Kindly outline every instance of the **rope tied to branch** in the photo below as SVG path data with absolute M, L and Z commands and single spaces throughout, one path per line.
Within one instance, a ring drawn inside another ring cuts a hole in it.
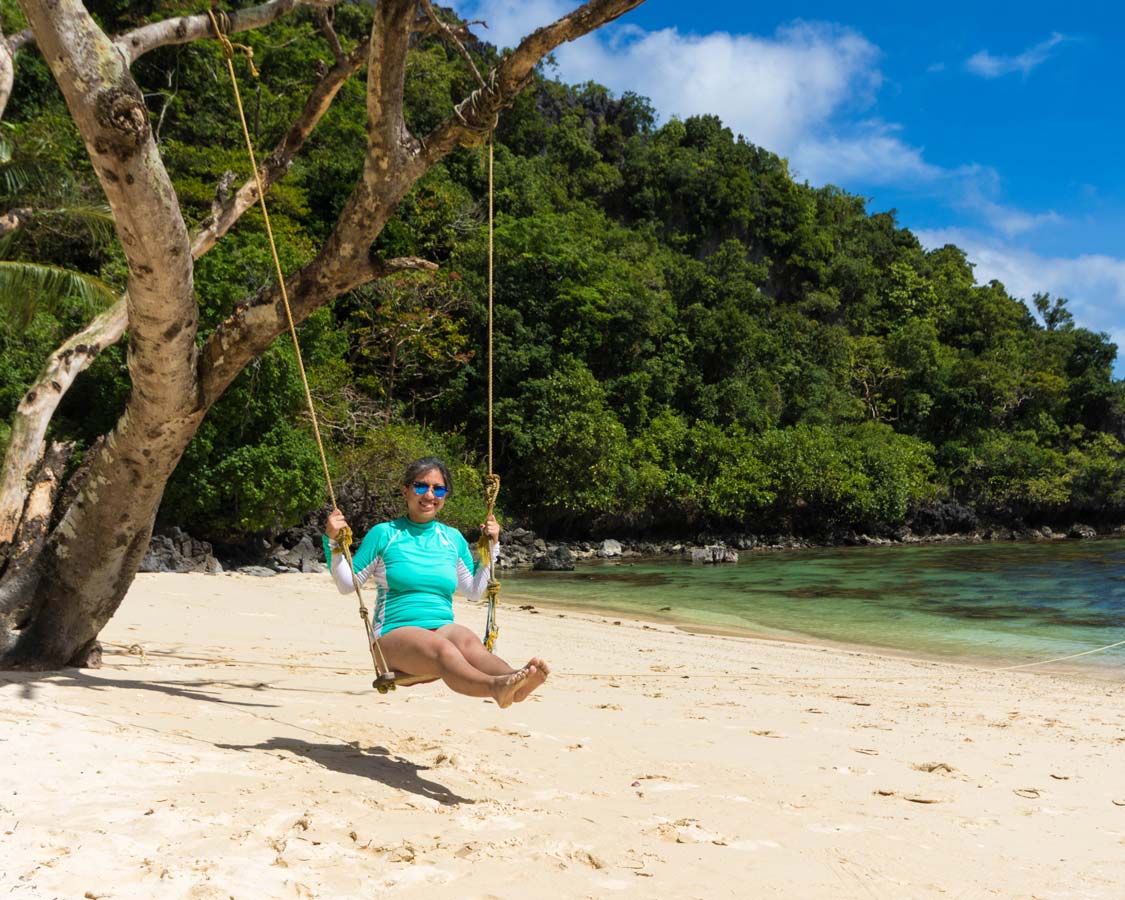
M 455 106 L 453 111 L 460 122 L 475 138 L 466 145 L 479 145 L 489 140 L 499 121 L 498 103 L 497 73 L 493 67 L 488 74 L 487 81 L 475 90 L 464 100 Z
M 209 8 L 207 11 L 212 23 L 216 38 L 220 44 L 225 58 L 229 61 L 233 59 L 236 51 L 242 53 L 246 58 L 251 73 L 255 78 L 259 77 L 259 72 L 255 66 L 253 60 L 254 51 L 250 45 L 232 42 L 229 37 L 231 24 L 229 16 L 224 10 Z

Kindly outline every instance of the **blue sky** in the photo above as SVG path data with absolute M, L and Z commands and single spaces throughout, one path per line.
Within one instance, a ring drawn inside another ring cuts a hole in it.
M 927 248 L 953 241 L 967 251 L 981 283 L 997 277 L 1013 295 L 1027 299 L 1037 290 L 1068 298 L 1079 325 L 1108 333 L 1125 353 L 1125 98 L 1121 68 L 1125 58 L 1125 6 L 1100 0 L 1054 3 L 1030 0 L 1020 3 L 950 0 L 936 7 L 879 1 L 848 5 L 807 0 L 783 4 L 649 0 L 617 22 L 556 52 L 559 78 L 572 82 L 595 80 L 619 94 L 630 89 L 651 99 L 662 122 L 675 115 L 715 113 L 738 134 L 787 158 L 794 176 L 815 185 L 831 183 L 867 198 L 870 212 L 897 209 L 900 224 L 913 230 Z M 452 4 L 464 15 L 489 22 L 481 36 L 504 47 L 577 6 L 572 0 L 458 0 Z M 1117 375 L 1125 375 L 1125 360 L 1118 359 Z

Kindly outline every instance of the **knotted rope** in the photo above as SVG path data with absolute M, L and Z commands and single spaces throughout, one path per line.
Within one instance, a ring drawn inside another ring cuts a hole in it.
M 488 473 L 485 485 L 486 519 L 492 515 L 500 492 L 500 477 L 494 473 L 493 444 L 493 354 L 494 260 L 494 232 L 493 145 L 490 133 L 488 143 L 488 312 L 487 337 L 487 435 Z M 482 531 L 478 544 L 478 559 L 482 562 L 487 559 L 490 567 L 490 578 L 486 593 L 488 603 L 483 643 L 490 652 L 494 647 L 499 633 L 497 618 L 500 583 L 495 577 L 495 563 L 492 553 L 492 542 L 486 531 Z
M 258 78 L 258 72 L 252 62 L 253 48 L 232 43 L 227 35 L 230 27 L 229 17 L 223 11 L 210 9 L 208 13 L 227 64 L 235 100 L 250 161 L 289 330 L 295 352 L 309 414 L 331 504 L 334 509 L 338 507 L 321 434 L 301 351 L 265 198 L 265 193 L 255 156 L 233 62 L 236 49 L 242 51 L 248 59 L 253 76 Z M 382 677 L 390 671 L 372 626 L 369 612 L 365 604 L 359 584 L 353 580 L 360 616 L 364 624 L 372 659 L 377 676 Z M 337 542 L 348 564 L 349 569 L 353 569 L 350 549 L 353 538 L 350 528 L 346 528 L 337 536 Z

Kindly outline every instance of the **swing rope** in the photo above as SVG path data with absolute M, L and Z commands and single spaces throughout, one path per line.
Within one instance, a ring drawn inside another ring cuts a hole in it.
M 494 263 L 493 143 L 490 131 L 488 142 L 488 312 L 487 335 L 487 433 L 488 473 L 485 486 L 486 519 L 493 514 L 500 488 L 500 477 L 495 474 L 493 464 L 493 350 Z M 489 560 L 490 579 L 486 589 L 487 613 L 483 642 L 486 649 L 492 652 L 498 637 L 497 608 L 501 583 L 494 578 L 494 569 L 492 540 L 483 529 L 478 544 L 478 558 L 482 564 L 485 559 Z
M 265 193 L 253 147 L 233 61 L 236 50 L 244 54 L 254 78 L 260 75 L 253 63 L 253 47 L 233 43 L 228 36 L 230 21 L 225 11 L 209 8 L 208 12 L 216 38 L 221 46 L 231 81 L 232 89 L 251 166 L 289 330 L 331 505 L 335 509 L 338 505 L 298 338 L 265 198 Z M 486 518 L 493 514 L 500 487 L 500 480 L 493 470 L 493 273 L 494 269 L 493 148 L 490 131 L 488 166 L 488 369 L 488 473 L 485 486 Z M 381 694 L 393 689 L 397 683 L 412 682 L 413 678 L 400 678 L 390 669 L 374 631 L 360 585 L 353 580 L 359 614 L 364 626 L 376 675 L 375 686 Z M 501 583 L 493 577 L 493 547 L 487 532 L 483 532 L 477 545 L 480 561 L 489 560 L 490 578 L 486 591 L 488 606 L 483 644 L 490 651 L 494 648 L 499 632 L 496 614 Z M 336 539 L 350 569 L 354 570 L 350 547 L 353 541 L 351 527 L 345 527 Z
M 216 35 L 222 48 L 229 75 L 254 178 L 282 300 L 303 386 L 306 401 L 321 462 L 328 494 L 333 508 L 338 506 L 321 434 L 288 297 L 286 286 L 266 203 L 264 187 L 259 172 L 233 63 L 236 48 L 248 58 L 252 74 L 257 77 L 258 73 L 252 62 L 253 49 L 249 46 L 233 44 L 228 37 L 229 19 L 224 12 L 207 9 Z M 359 584 L 353 580 L 359 613 L 365 628 L 378 682 L 391 672 L 373 630 L 370 618 Z M 350 528 L 345 528 L 338 536 L 337 541 L 350 569 L 353 565 L 350 549 L 353 538 Z

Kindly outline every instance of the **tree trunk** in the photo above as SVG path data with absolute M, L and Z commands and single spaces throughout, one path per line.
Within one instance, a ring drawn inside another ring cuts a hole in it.
M 3 606 L 23 611 L 0 638 L 0 666 L 53 669 L 79 659 L 118 607 L 142 560 L 165 484 L 204 414 L 199 394 L 195 337 L 198 312 L 194 298 L 189 237 L 170 180 L 154 143 L 143 99 L 119 52 L 77 0 L 57 0 L 49 5 L 23 0 L 24 12 L 86 144 L 110 208 L 129 269 L 126 305 L 131 332 L 127 365 L 134 389 L 114 430 L 87 453 L 85 464 L 62 497 L 56 525 L 36 559 L 6 584 Z
M 2 117 L 6 107 L 13 87 L 14 75 L 13 49 L 0 29 L 0 117 Z

